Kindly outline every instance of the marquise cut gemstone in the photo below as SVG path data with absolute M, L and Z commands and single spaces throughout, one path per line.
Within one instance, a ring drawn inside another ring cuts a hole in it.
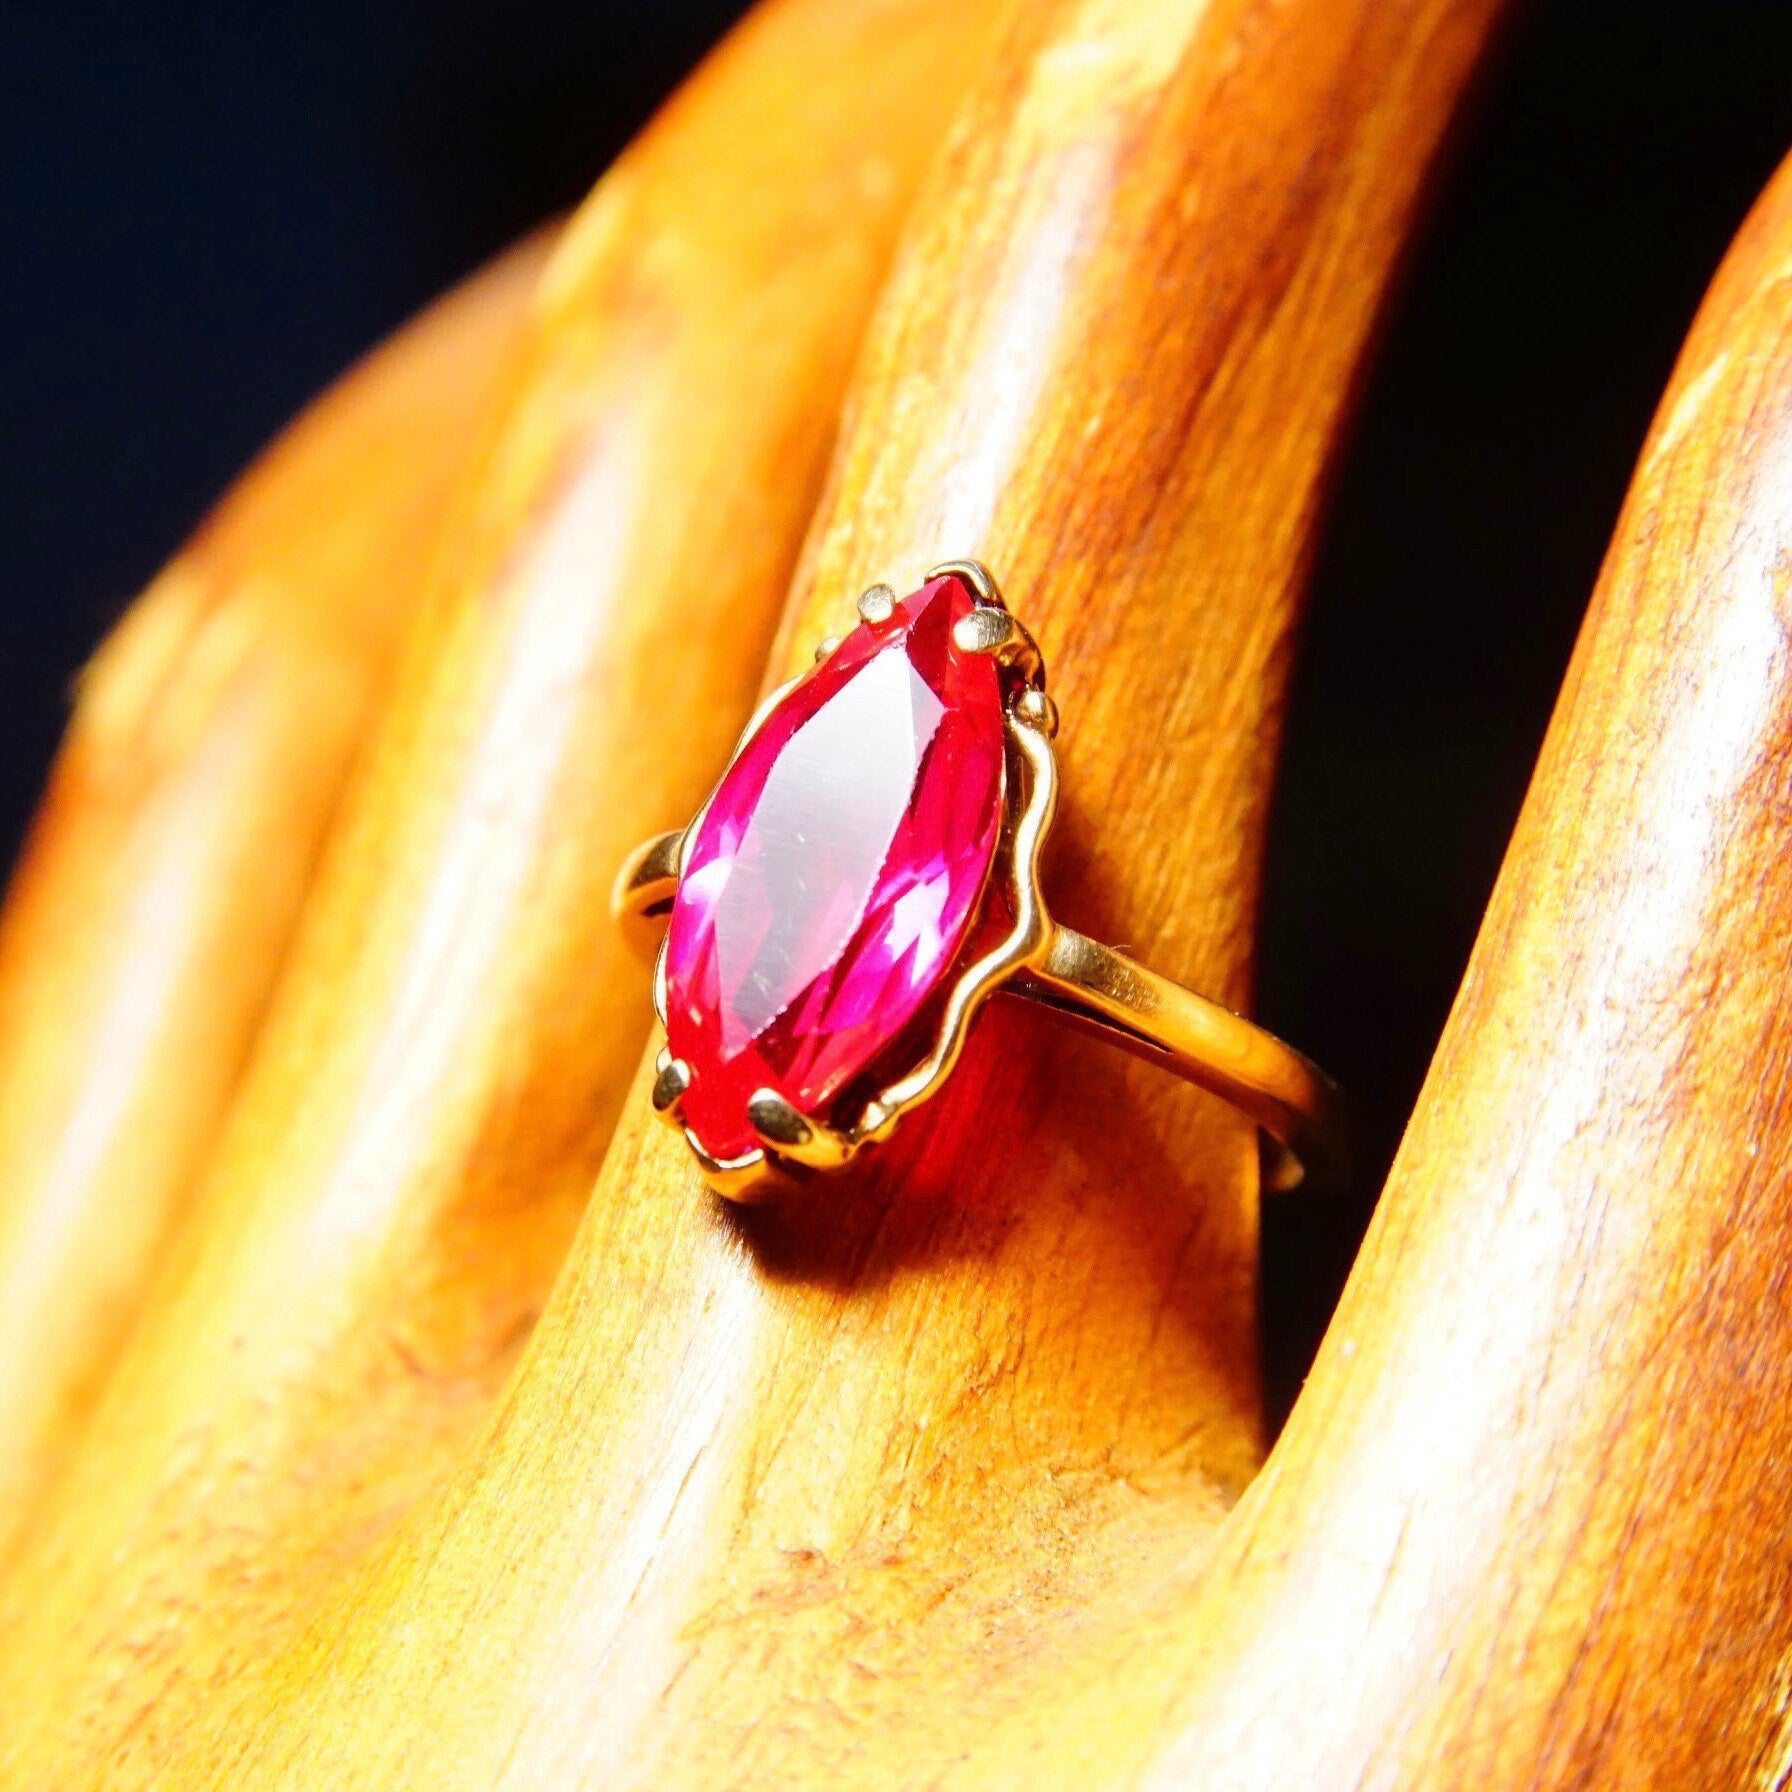
M 975 918 L 1000 833 L 1005 735 L 997 670 L 990 657 L 958 648 L 952 626 L 974 606 L 969 586 L 950 574 L 930 582 L 897 605 L 887 622 L 861 625 L 773 709 L 740 751 L 702 816 L 673 907 L 666 946 L 667 1048 L 693 1072 L 681 1109 L 684 1123 L 712 1157 L 731 1160 L 756 1146 L 746 1106 L 756 1090 L 773 1088 L 804 1114 L 816 1116 L 906 1028 L 950 968 Z

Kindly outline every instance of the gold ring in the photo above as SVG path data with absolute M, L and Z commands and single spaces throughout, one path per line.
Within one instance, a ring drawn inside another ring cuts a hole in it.
M 1265 1177 L 1272 1189 L 1343 1178 L 1343 1099 L 1309 1059 L 1250 1021 L 1052 920 L 1040 889 L 1040 857 L 1056 802 L 1055 713 L 1039 649 L 978 561 L 958 559 L 933 568 L 906 599 L 877 584 L 859 598 L 860 626 L 819 646 L 814 668 L 773 692 L 753 718 L 709 799 L 687 828 L 651 839 L 627 859 L 615 883 L 614 910 L 629 925 L 669 921 L 655 964 L 654 1005 L 667 1034 L 652 1093 L 656 1111 L 681 1131 L 709 1184 L 731 1200 L 762 1200 L 783 1178 L 839 1168 L 889 1134 L 951 1074 L 981 1003 L 1000 989 L 1039 1002 L 1232 1103 L 1266 1134 Z

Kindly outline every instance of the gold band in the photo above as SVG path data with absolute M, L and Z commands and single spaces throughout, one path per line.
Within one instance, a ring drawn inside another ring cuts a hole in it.
M 1222 1098 L 1257 1124 L 1273 1147 L 1265 1155 L 1265 1181 L 1271 1189 L 1336 1185 L 1346 1174 L 1344 1106 L 1337 1086 L 1300 1052 L 1250 1021 L 1070 929 L 1049 921 L 1040 947 L 1006 986 Z M 668 912 L 676 890 L 683 833 L 677 829 L 646 842 L 626 862 L 616 883 L 617 916 L 639 926 L 643 935 Z
M 1299 1185 L 1336 1186 L 1347 1174 L 1344 1106 L 1339 1088 L 1306 1056 L 1256 1024 L 1071 929 L 1054 923 L 1043 959 L 1020 973 L 1010 987 L 1227 1101 L 1254 1122 L 1266 1137 L 1265 1182 L 1279 1192 Z

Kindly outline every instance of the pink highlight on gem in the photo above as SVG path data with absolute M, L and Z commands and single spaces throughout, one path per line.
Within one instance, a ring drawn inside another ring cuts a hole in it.
M 758 1144 L 745 1108 L 757 1089 L 774 1088 L 803 1113 L 815 1117 L 897 1037 L 949 971 L 973 922 L 999 839 L 1005 732 L 997 669 L 990 657 L 959 650 L 951 631 L 975 601 L 966 583 L 949 574 L 913 592 L 882 624 L 862 624 L 767 716 L 728 771 L 704 814 L 672 909 L 666 959 L 668 1048 L 694 1075 L 681 1107 L 685 1124 L 713 1157 L 738 1158 Z

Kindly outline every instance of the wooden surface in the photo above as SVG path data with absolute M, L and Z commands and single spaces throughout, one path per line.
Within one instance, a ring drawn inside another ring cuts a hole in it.
M 1059 1723 L 1036 1759 L 1069 1786 L 1134 1766 L 1089 1741 L 1124 1737 L 1115 1709 L 1151 1712 L 1153 1783 L 1222 1789 L 1273 1786 L 1782 1788 L 1792 1781 L 1792 1546 L 1787 1540 L 1785 1463 L 1792 1440 L 1792 1116 L 1786 1103 L 1792 1060 L 1792 648 L 1792 165 L 1782 168 L 1726 262 L 1689 339 L 1642 456 L 1527 802 L 1457 1002 L 1344 1302 L 1287 1431 L 1213 1556 L 1139 1615 L 1130 1647 L 1060 1683 Z M 994 1737 L 984 1764 L 1016 1758 Z
M 421 543 L 435 533 L 511 350 L 548 245 L 546 238 L 510 256 L 431 311 L 311 408 L 246 476 L 143 597 L 84 674 L 73 719 L 0 923 L 0 1557 L 69 1448 L 214 1135 L 263 1012 L 352 753 L 386 693 L 399 639 L 422 595 Z
M 1764 200 L 1708 300 L 1648 443 L 1482 938 L 1350 1289 L 1284 1437 L 1262 1465 L 1252 1333 L 1255 1188 L 1248 1140 L 1214 1104 L 1018 1008 L 989 1015 L 952 1089 L 878 1163 L 781 1208 L 740 1218 L 711 1202 L 635 1087 L 542 1321 L 513 1354 L 581 1195 L 645 998 L 602 926 L 609 837 L 678 820 L 722 755 L 783 570 L 769 549 L 750 592 L 716 585 L 774 509 L 787 553 L 808 500 L 770 476 L 795 437 L 815 467 L 856 322 L 799 314 L 831 346 L 763 436 L 692 422 L 691 392 L 721 390 L 714 321 L 650 366 L 632 333 L 643 269 L 678 270 L 687 300 L 719 282 L 625 213 L 719 179 L 703 121 L 776 90 L 841 6 L 800 0 L 768 15 L 631 164 L 559 264 L 606 280 L 549 282 L 536 351 L 445 558 L 451 570 L 333 846 L 246 1091 L 167 1275 L 0 1613 L 7 1785 L 1374 1787 L 1783 1787 L 1792 1777 L 1792 1570 L 1778 1482 L 1788 1443 L 1788 793 L 1792 786 L 1792 172 Z M 1010 10 L 933 170 L 879 306 L 773 660 L 791 667 L 872 578 L 902 583 L 943 553 L 981 552 L 1042 639 L 1064 715 L 1065 802 L 1050 884 L 1058 911 L 1214 993 L 1240 1000 L 1282 676 L 1324 468 L 1428 159 L 1498 10 L 1494 0 L 1061 0 Z M 566 520 L 590 465 L 614 480 L 677 463 L 686 513 L 658 558 Z M 567 361 L 667 383 L 664 410 L 594 407 L 571 427 Z M 892 114 L 939 38 L 902 73 L 871 12 L 836 26 L 877 67 Z M 829 61 L 842 145 L 893 129 Z M 602 617 L 538 571 L 559 540 Z M 626 292 L 581 336 L 570 293 Z M 880 279 L 872 225 L 861 224 L 861 296 Z M 763 240 L 744 200 L 715 241 Z M 579 689 L 521 682 L 545 658 Z
M 973 0 L 786 0 L 757 16 L 681 95 L 582 208 L 543 280 L 497 434 L 444 536 L 414 540 L 439 571 L 379 731 L 334 831 L 282 984 L 187 1224 L 87 1432 L 0 1598 L 0 1757 L 12 1785 L 167 1783 L 156 1763 L 232 1665 L 255 1659 L 450 1459 L 507 1374 L 562 1255 L 648 1024 L 645 975 L 614 936 L 605 905 L 616 858 L 666 811 L 693 805 L 746 710 L 824 465 L 851 356 L 921 164 L 943 131 L 987 9 Z
M 676 1144 L 630 1104 L 555 1297 L 493 1421 L 444 1492 L 420 1505 L 291 1650 L 213 1698 L 176 1757 L 182 1783 L 670 1786 L 925 1783 L 1004 1715 L 1035 1702 L 1097 1615 L 1129 1608 L 1213 1534 L 1261 1456 L 1254 1327 L 1255 1163 L 1250 1136 L 1222 1107 L 1019 1010 L 991 1015 L 953 1088 L 875 1169 L 744 1222 L 707 1199 Z M 1065 802 L 1052 885 L 1065 920 L 1122 939 L 1215 994 L 1244 996 L 1262 823 L 1289 632 L 1339 420 L 1430 154 L 1495 14 L 1491 4 L 1139 4 L 1016 9 L 925 191 L 860 367 L 840 457 L 797 582 L 778 663 L 795 666 L 868 580 L 908 581 L 945 552 L 982 553 L 1041 637 L 1064 709 Z

